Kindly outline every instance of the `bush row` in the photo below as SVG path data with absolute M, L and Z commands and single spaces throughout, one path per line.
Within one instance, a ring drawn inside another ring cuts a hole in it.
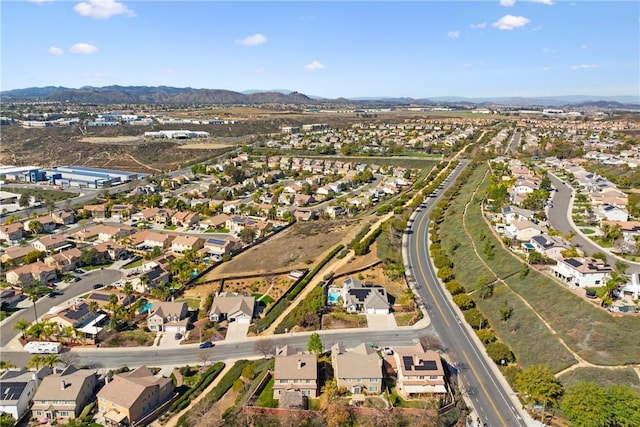
M 191 400 L 192 396 L 196 396 L 203 392 L 206 387 L 210 385 L 213 380 L 215 379 L 225 366 L 223 362 L 217 362 L 208 368 L 202 375 L 198 382 L 175 401 L 172 404 L 169 409 L 170 412 L 178 412 L 187 407 Z

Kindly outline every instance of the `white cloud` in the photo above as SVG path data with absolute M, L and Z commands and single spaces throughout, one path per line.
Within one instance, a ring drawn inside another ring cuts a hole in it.
M 472 24 L 469 26 L 473 29 L 484 29 L 486 27 L 487 23 L 485 22 L 480 22 L 482 23 Z
M 64 53 L 62 49 L 54 46 L 52 46 L 48 49 L 48 53 L 51 55 L 58 56 L 63 55 L 63 53 Z
M 304 66 L 304 70 L 311 72 L 323 69 L 325 68 L 325 65 L 320 62 L 316 60 L 313 60 L 312 62 Z
M 242 40 L 238 40 L 237 43 L 247 47 L 260 45 L 266 43 L 267 39 L 264 35 L 257 33 L 258 34 L 251 35 Z
M 542 67 L 541 71 L 546 72 L 546 71 L 550 71 L 551 69 L 551 67 L 545 66 L 543 67 Z
M 539 3 L 547 5 L 552 5 L 554 4 L 553 0 L 530 0 L 530 2 L 535 3 Z
M 54 0 L 28 0 L 29 2 L 39 4 L 49 3 L 53 1 Z
M 265 69 L 265 67 L 261 67 L 255 70 L 256 75 L 257 74 L 261 74 L 264 73 Z
M 136 14 L 123 3 L 112 0 L 87 0 L 89 1 L 79 3 L 74 6 L 74 10 L 80 15 L 97 19 L 106 19 L 112 16 L 122 14 L 131 17 Z
M 165 69 L 161 72 L 163 72 L 163 74 L 168 75 L 172 75 L 174 74 L 174 70 L 172 69 Z
M 543 53 L 550 54 L 556 53 L 556 50 L 551 48 L 544 47 L 542 50 Z
M 473 63 L 465 63 L 464 65 L 463 63 L 463 68 L 468 69 L 468 68 L 472 68 L 473 67 Z
M 527 25 L 530 21 L 528 18 L 521 16 L 505 15 L 497 21 L 491 24 L 493 27 L 502 30 L 511 30 L 515 28 L 519 28 Z
M 571 70 L 588 69 L 597 68 L 597 65 L 593 64 L 582 64 L 578 65 L 574 65 L 570 67 Z
M 70 48 L 70 52 L 76 54 L 92 54 L 98 51 L 97 47 L 91 44 L 87 43 L 76 43 Z
M 587 49 L 588 46 L 586 44 L 582 44 L 581 43 L 580 48 L 585 49 Z
M 454 30 L 456 31 L 451 31 L 447 33 L 447 37 L 452 38 L 458 38 L 460 35 L 460 31 Z
M 500 5 L 506 7 L 511 7 L 515 5 L 516 1 L 514 0 L 500 0 Z

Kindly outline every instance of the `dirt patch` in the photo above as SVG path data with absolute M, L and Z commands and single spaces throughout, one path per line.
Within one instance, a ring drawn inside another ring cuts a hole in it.
M 348 243 L 359 230 L 360 220 L 345 220 L 343 221 L 324 221 L 309 223 L 297 223 L 261 244 L 237 256 L 230 262 L 224 263 L 205 277 L 203 281 L 232 277 L 239 277 L 272 272 L 287 272 L 292 270 L 309 268 L 319 261 L 339 243 Z
M 178 147 L 181 149 L 217 149 L 229 147 L 233 147 L 235 145 L 229 144 L 207 143 L 191 143 L 187 144 L 181 145 Z
M 94 143 L 99 144 L 107 144 L 138 143 L 143 142 L 143 138 L 139 136 L 115 136 L 113 137 L 84 137 L 79 139 L 80 142 Z

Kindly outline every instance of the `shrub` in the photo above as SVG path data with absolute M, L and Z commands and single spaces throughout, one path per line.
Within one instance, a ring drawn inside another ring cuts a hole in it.
M 488 344 L 497 340 L 496 335 L 494 331 L 490 329 L 483 329 L 481 330 L 475 330 L 476 334 L 483 344 Z
M 504 360 L 505 364 L 514 361 L 514 356 L 512 352 L 509 347 L 505 344 L 499 341 L 495 341 L 490 343 L 486 347 L 487 353 L 489 356 L 495 363 L 500 364 Z
M 446 288 L 452 296 L 459 295 L 457 294 L 465 293 L 466 291 L 464 287 L 461 283 L 456 280 L 452 280 L 446 283 Z
M 469 295 L 462 293 L 463 294 L 458 294 L 453 297 L 453 300 L 460 309 L 464 311 L 467 310 L 471 309 L 475 307 L 475 303 Z

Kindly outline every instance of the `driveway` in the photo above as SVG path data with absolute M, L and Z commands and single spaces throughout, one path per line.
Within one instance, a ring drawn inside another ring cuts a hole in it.
M 377 330 L 384 329 L 393 329 L 397 328 L 397 324 L 393 315 L 394 314 L 367 314 L 366 316 L 367 318 L 368 328 Z
M 225 341 L 231 341 L 246 340 L 248 330 L 250 325 L 248 324 L 244 324 L 237 322 L 229 322 L 226 336 Z

